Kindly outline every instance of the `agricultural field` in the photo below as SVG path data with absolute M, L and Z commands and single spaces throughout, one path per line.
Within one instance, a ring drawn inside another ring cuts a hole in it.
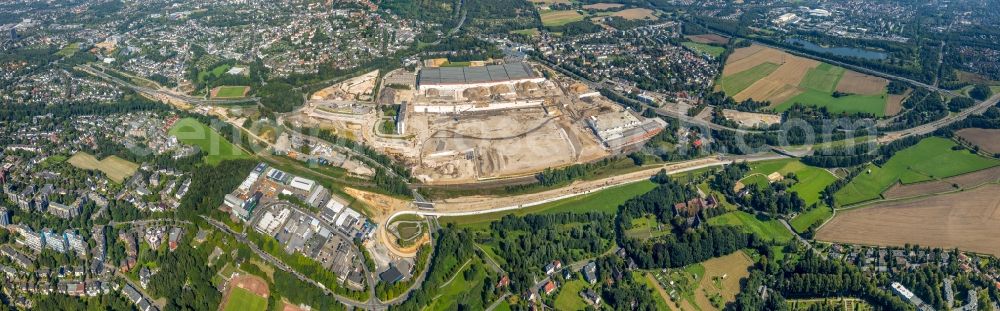
M 528 29 L 513 30 L 511 33 L 524 35 L 532 37 L 537 37 L 540 33 L 540 31 L 536 28 L 526 28 Z
M 774 49 L 755 45 L 735 50 L 728 59 L 719 82 L 719 88 L 738 101 L 752 98 L 759 101 L 769 101 L 775 110 L 784 111 L 797 102 L 805 105 L 826 107 L 833 112 L 862 112 L 882 116 L 886 115 L 888 80 L 866 75 L 814 60 L 796 56 Z M 843 94 L 837 98 L 832 95 L 835 91 Z
M 551 10 L 549 11 L 541 12 L 540 16 L 543 26 L 561 26 L 569 23 L 578 21 L 583 20 L 585 16 L 581 14 L 575 10 Z
M 937 137 L 931 137 L 921 140 L 918 144 L 898 152 L 881 167 L 870 164 L 867 170 L 859 175 L 834 195 L 837 203 L 843 206 L 871 200 L 879 199 L 882 193 L 898 182 L 904 184 L 910 184 L 955 176 L 985 169 L 1000 165 L 1000 160 L 983 157 L 972 153 L 967 150 L 952 150 L 956 143 L 948 139 Z
M 753 262 L 743 251 L 738 251 L 728 255 L 711 259 L 701 263 L 690 265 L 681 269 L 670 269 L 666 272 L 656 271 L 651 272 L 660 287 L 666 292 L 673 296 L 668 303 L 671 310 L 722 310 L 726 303 L 733 301 L 736 295 L 741 289 L 740 281 L 749 276 L 749 269 Z
M 979 147 L 983 151 L 990 154 L 1000 154 L 1000 129 L 991 129 L 970 128 L 959 130 L 956 134 L 961 139 Z
M 483 227 L 488 226 L 490 222 L 498 220 L 504 216 L 510 214 L 521 216 L 528 214 L 537 213 L 547 214 L 569 212 L 587 212 L 596 211 L 611 214 L 616 212 L 619 205 L 632 198 L 652 190 L 657 185 L 647 180 L 611 188 L 585 195 L 578 196 L 531 207 L 510 211 L 486 214 L 454 217 L 440 217 L 441 224 L 453 223 L 461 227 Z
M 702 53 L 710 55 L 716 58 L 720 56 L 726 49 L 723 47 L 707 44 L 694 42 L 692 41 L 690 42 L 682 42 L 682 45 Z
M 871 245 L 900 246 L 907 244 L 918 244 L 926 247 L 955 248 L 1000 256 L 1000 246 L 995 239 L 1000 233 L 1000 196 L 995 195 L 1000 189 L 1000 185 L 989 184 L 975 189 L 913 200 L 885 202 L 869 207 L 841 211 L 817 233 L 816 239 L 825 241 Z
M 624 6 L 623 4 L 615 3 L 597 3 L 595 4 L 588 4 L 583 6 L 584 9 L 605 10 L 619 8 Z
M 792 239 L 792 234 L 777 220 L 772 219 L 768 220 L 762 220 L 753 215 L 743 211 L 734 211 L 708 219 L 708 225 L 728 225 L 740 227 L 745 231 L 757 235 L 760 239 L 774 241 L 781 243 L 787 242 Z
M 169 134 L 177 137 L 179 141 L 185 144 L 198 146 L 204 155 L 204 161 L 209 164 L 214 165 L 219 163 L 224 160 L 250 158 L 246 152 L 230 143 L 227 139 L 218 134 L 215 130 L 193 118 L 185 118 L 176 122 L 174 126 L 169 130 Z
M 631 8 L 612 13 L 611 15 L 620 17 L 624 18 L 628 20 L 641 20 L 643 19 L 656 20 L 657 18 L 652 10 L 644 8 Z
M 228 98 L 242 98 L 246 96 L 250 89 L 248 86 L 218 86 L 220 87 L 213 88 L 210 92 L 210 97 L 223 99 Z
M 565 310 L 569 311 L 582 310 L 586 309 L 587 304 L 579 294 L 582 291 L 589 285 L 584 280 L 577 278 L 562 285 L 555 300 L 556 310 Z
M 1000 181 L 1000 166 L 996 166 L 991 168 L 969 173 L 941 179 L 904 185 L 900 184 L 894 185 L 881 195 L 886 199 L 897 199 L 915 197 L 969 189 L 974 188 L 987 183 L 994 183 Z
M 68 162 L 75 167 L 87 170 L 98 170 L 102 172 L 109 178 L 116 183 L 120 183 L 135 173 L 139 166 L 138 164 L 122 159 L 116 156 L 109 156 L 99 161 L 93 156 L 85 152 L 78 152 L 68 159 Z

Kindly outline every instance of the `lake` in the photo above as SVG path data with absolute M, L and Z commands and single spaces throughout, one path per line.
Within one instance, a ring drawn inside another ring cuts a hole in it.
M 799 46 L 806 50 L 821 53 L 827 53 L 839 56 L 854 57 L 868 59 L 882 60 L 888 56 L 885 53 L 857 48 L 843 47 L 823 47 L 808 41 L 796 38 L 785 39 L 785 42 Z

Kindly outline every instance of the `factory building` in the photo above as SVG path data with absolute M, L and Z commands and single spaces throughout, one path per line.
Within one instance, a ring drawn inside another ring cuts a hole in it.
M 627 109 L 622 111 L 610 112 L 591 117 L 587 121 L 589 126 L 606 148 L 616 153 L 626 153 L 634 151 L 640 148 L 647 140 L 660 133 L 667 126 L 666 122 L 658 118 L 650 118 L 646 119 L 636 115 Z
M 501 85 L 508 85 L 512 90 L 517 83 L 529 82 L 540 83 L 546 79 L 537 75 L 527 63 L 518 62 L 505 64 L 474 67 L 459 67 L 425 68 L 420 70 L 417 82 L 417 94 L 438 97 L 450 97 L 456 99 L 463 99 L 463 92 L 468 89 L 479 87 L 488 88 Z

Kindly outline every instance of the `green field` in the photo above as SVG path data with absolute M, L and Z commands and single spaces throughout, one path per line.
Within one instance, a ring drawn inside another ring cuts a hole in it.
M 765 187 L 770 184 L 769 180 L 766 175 L 760 174 L 754 174 L 746 176 L 739 181 L 746 186 L 755 185 L 759 187 Z
M 800 233 L 808 231 L 809 227 L 816 223 L 824 221 L 833 215 L 832 209 L 824 205 L 821 205 L 808 211 L 798 214 L 790 221 L 790 225 L 798 232 Z
M 481 262 L 479 258 L 473 258 L 469 264 L 459 271 L 456 271 L 453 278 L 450 283 L 445 284 L 437 290 L 438 295 L 424 310 L 438 311 L 449 310 L 454 310 L 459 302 L 463 303 L 472 310 L 480 310 L 484 309 L 489 305 L 479 305 L 482 304 L 487 304 L 492 302 L 481 302 L 481 296 L 482 284 L 486 277 L 488 271 L 492 271 Z M 474 266 L 478 266 L 476 274 L 469 280 L 465 279 L 465 275 L 464 271 Z M 460 266 L 465 261 L 458 263 Z
M 248 87 L 244 86 L 220 86 L 218 91 L 214 98 L 240 98 L 244 97 L 244 90 Z
M 85 152 L 77 152 L 67 160 L 72 166 L 82 169 L 89 170 L 98 170 L 104 173 L 108 178 L 117 183 L 121 183 L 127 178 L 133 176 L 140 165 L 113 155 L 105 157 L 104 159 L 98 160 L 93 156 Z
M 554 11 L 550 10 L 550 11 L 541 12 L 540 16 L 543 26 L 561 26 L 569 23 L 578 21 L 582 20 L 585 16 L 579 13 L 575 10 L 562 10 Z
M 216 67 L 209 71 L 203 71 L 199 72 L 197 78 L 198 82 L 204 82 L 210 75 L 216 77 L 220 76 L 229 70 L 232 66 L 225 64 L 223 64 Z
M 922 140 L 918 144 L 898 152 L 881 167 L 869 165 L 867 170 L 856 177 L 847 185 L 833 196 L 840 205 L 848 205 L 880 198 L 882 192 L 898 182 L 907 184 L 949 177 L 993 167 L 1000 164 L 1000 160 L 982 157 L 971 153 L 967 150 L 951 150 L 956 144 L 948 139 L 937 137 L 932 137 Z
M 713 57 L 719 57 L 724 51 L 725 53 L 725 48 L 723 47 L 712 45 L 694 42 L 682 42 L 683 46 L 696 50 L 703 53 L 711 55 Z
M 169 134 L 177 137 L 179 141 L 185 144 L 192 145 L 199 147 L 204 155 L 204 161 L 209 164 L 214 165 L 219 163 L 224 160 L 249 158 L 249 155 L 242 150 L 233 145 L 211 128 L 195 119 L 191 118 L 184 118 L 176 122 L 173 127 L 169 130 Z
M 729 225 L 742 227 L 747 232 L 753 233 L 763 240 L 768 240 L 783 243 L 792 239 L 792 234 L 777 220 L 771 220 L 763 221 L 756 218 L 755 216 L 743 211 L 735 211 L 711 218 L 707 221 L 711 225 Z
M 265 311 L 268 303 L 266 298 L 256 295 L 245 289 L 237 287 L 233 287 L 231 291 L 228 302 L 226 304 L 224 311 Z
M 511 33 L 519 34 L 534 37 L 539 35 L 540 31 L 536 28 L 529 28 L 527 29 L 523 29 L 511 31 Z
M 574 197 L 526 208 L 516 210 L 486 214 L 454 217 L 443 217 L 439 220 L 444 224 L 451 223 L 464 227 L 475 227 L 488 226 L 490 222 L 498 220 L 504 216 L 510 214 L 521 216 L 532 213 L 547 213 L 545 214 L 568 212 L 585 212 L 596 211 L 611 214 L 615 213 L 619 205 L 634 197 L 645 193 L 655 188 L 655 184 L 648 180 L 607 189 L 593 193 Z
M 845 71 L 845 68 L 834 66 L 826 63 L 822 63 L 816 67 L 809 70 L 804 78 L 800 82 L 799 86 L 808 89 L 824 92 L 831 93 L 834 91 Z
M 730 96 L 734 96 L 754 83 L 770 74 L 780 67 L 780 65 L 768 62 L 764 62 L 750 69 L 727 76 L 721 78 L 720 83 L 719 83 L 726 94 Z
M 808 90 L 775 107 L 775 111 L 782 112 L 792 107 L 795 103 L 799 103 L 809 106 L 826 107 L 833 113 L 847 112 L 851 113 L 856 112 L 869 113 L 879 117 L 884 116 L 887 97 L 885 93 L 878 95 L 851 95 L 834 98 L 830 92 L 826 92 L 813 90 Z
M 669 224 L 660 224 L 654 215 L 646 215 L 645 217 L 635 218 L 631 220 L 632 227 L 625 232 L 625 235 L 632 238 L 646 239 L 669 235 L 673 227 Z
M 588 284 L 580 278 L 565 283 L 560 290 L 555 300 L 555 305 L 557 310 L 567 310 L 569 311 L 582 310 L 586 309 L 587 304 L 579 294 L 579 293 L 585 289 Z
M 56 52 L 56 55 L 60 56 L 67 57 L 73 56 L 76 52 L 80 50 L 79 45 L 79 43 L 71 43 L 63 48 Z
M 807 206 L 819 202 L 822 190 L 835 181 L 836 177 L 824 169 L 806 165 L 795 159 L 780 159 L 782 160 L 766 161 L 752 164 L 750 174 L 762 174 L 766 175 L 774 172 L 778 172 L 783 175 L 790 173 L 795 173 L 799 181 L 790 187 L 790 191 L 795 191 L 805 202 Z
M 455 62 L 449 61 L 440 65 L 440 67 L 468 67 L 472 64 L 471 63 L 470 61 L 459 61 Z

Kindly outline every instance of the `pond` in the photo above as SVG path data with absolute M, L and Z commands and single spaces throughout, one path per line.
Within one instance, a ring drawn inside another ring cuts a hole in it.
M 821 53 L 827 53 L 839 56 L 854 57 L 859 58 L 879 60 L 885 59 L 887 56 L 885 53 L 874 51 L 857 48 L 845 47 L 824 47 L 808 41 L 796 38 L 785 39 L 785 42 L 799 46 L 806 50 Z

